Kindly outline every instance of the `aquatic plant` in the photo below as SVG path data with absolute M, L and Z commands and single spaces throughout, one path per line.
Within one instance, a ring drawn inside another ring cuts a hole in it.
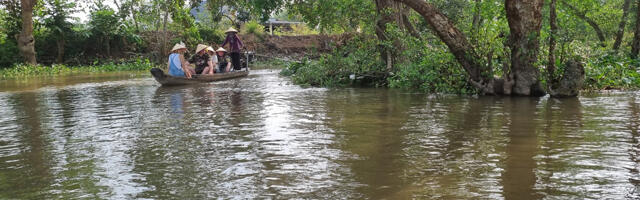
M 0 69 L 0 78 L 6 79 L 9 78 L 15 78 L 37 76 L 47 76 L 68 74 L 81 73 L 115 72 L 116 71 L 142 71 L 150 69 L 157 66 L 147 59 L 137 59 L 131 62 L 114 63 L 112 62 L 101 64 L 95 61 L 92 65 L 86 66 L 68 66 L 60 64 L 55 64 L 50 66 L 38 65 L 33 66 L 25 64 L 18 64 L 13 67 L 4 69 Z

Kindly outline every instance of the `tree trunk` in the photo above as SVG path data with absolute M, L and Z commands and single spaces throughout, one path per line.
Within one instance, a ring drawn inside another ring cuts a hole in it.
M 548 62 L 547 66 L 548 80 L 549 85 L 554 85 L 556 81 L 555 76 L 555 65 L 556 61 L 555 57 L 556 37 L 557 30 L 558 28 L 556 22 L 556 16 L 557 18 L 556 9 L 556 0 L 551 0 L 550 3 L 549 8 L 550 12 L 549 19 L 550 28 L 549 45 Z
M 390 39 L 386 34 L 386 27 L 388 23 L 395 23 L 400 26 L 403 25 L 402 15 L 399 11 L 399 7 L 397 3 L 390 0 L 375 0 L 377 13 L 379 14 L 379 18 L 376 23 L 375 31 L 376 35 L 380 41 L 386 41 Z M 382 60 L 384 60 L 388 71 L 390 71 L 394 64 L 394 56 L 392 56 L 392 49 L 381 45 L 379 47 Z M 397 53 L 402 51 L 394 48 Z M 393 43 L 398 43 L 397 41 Z
M 548 89 L 551 96 L 555 98 L 570 97 L 574 97 L 578 95 L 583 84 L 585 75 L 582 63 L 574 60 L 570 60 L 565 63 L 565 67 L 562 76 L 559 80 L 555 74 L 555 65 L 556 61 L 555 56 L 556 36 L 558 28 L 556 22 L 556 0 L 551 0 L 549 7 L 550 11 L 549 20 L 550 27 L 549 50 L 549 62 L 547 67 L 548 73 Z
M 416 38 L 421 38 L 420 34 L 418 32 L 413 25 L 406 14 L 403 13 L 402 15 L 402 19 L 404 26 L 409 33 L 411 35 Z
M 106 46 L 107 56 L 109 58 L 111 58 L 110 37 L 104 36 L 104 39 L 103 39 Z
M 431 28 L 437 35 L 447 46 L 456 59 L 468 74 L 470 83 L 481 90 L 482 93 L 487 94 L 491 94 L 502 93 L 502 86 L 494 82 L 493 74 L 490 67 L 485 68 L 478 63 L 479 58 L 476 57 L 475 50 L 467 40 L 466 36 L 458 29 L 454 25 L 449 19 L 431 4 L 421 0 L 395 0 L 403 3 L 420 14 L 430 26 Z
M 606 40 L 603 32 L 599 26 L 595 21 L 590 18 L 586 16 L 586 13 L 579 10 L 575 7 L 569 4 L 564 1 L 560 1 L 560 2 L 574 12 L 574 14 L 586 22 L 593 28 L 596 33 L 602 47 L 606 47 Z
M 631 56 L 635 59 L 640 51 L 640 0 L 638 2 L 637 0 L 636 13 L 636 23 L 634 37 L 632 44 L 632 49 Z
M 134 8 L 134 4 L 137 4 L 138 1 L 135 0 L 133 1 L 129 4 L 130 6 L 130 13 L 133 21 L 136 28 L 136 32 L 139 33 L 140 31 L 138 23 L 135 12 Z
M 35 0 L 21 0 L 21 6 L 22 30 L 18 37 L 18 47 L 25 62 L 28 64 L 34 65 L 37 64 L 36 58 L 36 54 L 34 46 L 35 46 L 35 40 L 33 36 L 33 8 L 36 2 Z
M 481 0 L 474 0 L 475 8 L 472 23 L 472 31 L 477 32 L 480 26 L 481 20 L 480 6 Z
M 514 78 L 514 85 L 512 89 L 513 94 L 517 95 L 532 96 L 540 96 L 545 94 L 540 85 L 539 76 L 539 72 L 537 68 L 534 64 L 536 63 L 539 49 L 539 39 L 542 19 L 542 15 L 541 11 L 543 6 L 543 0 L 505 0 L 505 6 L 506 14 L 510 30 L 510 35 L 508 43 L 511 51 L 511 73 Z
M 613 48 L 614 50 L 618 50 L 622 41 L 626 24 L 626 19 L 627 17 L 630 4 L 630 0 L 625 0 L 623 4 L 623 14 L 620 23 L 619 22 L 618 32 L 617 32 Z
M 477 45 L 478 43 L 478 35 L 481 22 L 482 21 L 481 18 L 480 6 L 481 0 L 474 0 L 474 6 L 475 4 L 474 12 L 472 20 L 471 34 L 471 40 L 472 44 Z
M 161 58 L 162 61 L 167 53 L 167 38 L 168 40 L 167 29 L 168 18 L 169 12 L 170 0 L 167 0 L 165 7 L 165 12 L 163 20 L 163 37 L 161 43 L 161 48 L 159 58 Z
M 65 44 L 65 37 L 64 33 L 61 33 L 60 38 L 56 41 L 57 49 L 57 56 L 56 63 L 62 64 L 64 62 Z

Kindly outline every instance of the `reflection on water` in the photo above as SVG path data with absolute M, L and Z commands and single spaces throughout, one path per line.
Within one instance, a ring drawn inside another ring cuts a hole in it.
M 17 86 L 0 94 L 0 198 L 40 199 L 73 198 L 106 199 L 202 199 L 219 197 L 224 199 L 303 198 L 339 199 L 349 198 L 396 199 L 416 198 L 421 199 L 529 199 L 640 198 L 640 107 L 637 93 L 613 93 L 569 99 L 446 96 L 416 94 L 384 89 L 335 89 L 301 88 L 278 76 L 276 71 L 258 70 L 246 78 L 201 85 L 177 87 L 160 87 L 150 78 L 74 82 L 56 87 L 30 88 L 16 92 Z

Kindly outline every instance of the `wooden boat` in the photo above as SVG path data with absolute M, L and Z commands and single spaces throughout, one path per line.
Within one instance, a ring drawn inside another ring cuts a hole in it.
M 184 85 L 201 83 L 205 82 L 209 82 L 225 80 L 246 76 L 249 74 L 249 70 L 237 71 L 230 72 L 224 73 L 219 73 L 211 75 L 192 75 L 192 78 L 190 79 L 184 77 L 180 77 L 172 76 L 167 74 L 162 70 L 158 68 L 152 68 L 150 71 L 155 80 L 164 86 L 169 86 Z

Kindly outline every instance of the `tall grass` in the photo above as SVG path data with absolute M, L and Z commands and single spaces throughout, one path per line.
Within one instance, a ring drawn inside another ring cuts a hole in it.
M 250 22 L 245 23 L 241 30 L 242 33 L 245 34 L 253 34 L 257 36 L 262 36 L 264 33 L 264 29 L 265 27 L 260 24 L 255 20 L 248 21 Z

